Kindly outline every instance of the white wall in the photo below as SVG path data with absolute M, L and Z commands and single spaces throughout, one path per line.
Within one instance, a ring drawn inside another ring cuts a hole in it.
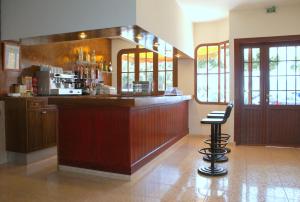
M 117 56 L 119 51 L 123 49 L 134 48 L 136 47 L 136 44 L 133 43 L 122 39 L 112 39 L 112 45 L 111 49 L 112 53 L 112 65 L 113 69 L 112 76 L 112 86 L 114 86 L 117 90 Z
M 6 148 L 5 139 L 5 117 L 4 102 L 2 101 L 0 101 L 0 164 L 5 163 L 7 160 Z
M 223 20 L 205 23 L 194 23 L 194 48 L 200 44 L 209 43 L 213 43 L 225 41 L 229 39 L 229 23 L 228 19 Z M 206 125 L 200 124 L 200 120 L 206 116 L 210 111 L 215 110 L 224 110 L 226 106 L 222 105 L 214 105 L 200 104 L 193 100 L 189 103 L 189 124 L 190 134 L 195 135 L 210 135 L 210 126 Z M 192 60 L 180 59 L 178 66 L 178 85 L 181 90 L 186 94 L 194 94 L 194 61 Z M 232 117 L 224 126 L 222 130 L 226 133 L 233 134 L 232 130 L 233 126 Z
M 298 5 L 291 6 L 285 7 L 281 7 L 277 8 L 277 13 L 267 14 L 264 9 L 243 10 L 235 11 L 231 11 L 229 16 L 230 26 L 230 40 L 237 38 L 263 37 L 272 36 L 298 35 L 300 34 L 299 18 L 300 20 L 300 1 Z
M 176 1 L 174 0 L 136 0 L 136 20 L 136 24 L 140 26 L 150 32 L 153 33 L 185 53 L 193 58 L 193 26 L 191 21 L 186 17 Z
M 2 39 L 18 39 L 20 38 L 54 34 L 72 32 L 77 31 L 97 29 L 111 27 L 130 25 L 134 25 L 136 21 L 136 4 L 135 0 L 2 0 L 1 3 L 2 11 L 1 15 L 2 21 L 1 25 L 2 35 Z

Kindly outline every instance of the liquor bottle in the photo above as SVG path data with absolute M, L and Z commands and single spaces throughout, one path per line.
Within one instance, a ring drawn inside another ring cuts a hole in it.
M 83 61 L 84 57 L 83 49 L 84 48 L 80 47 L 78 57 L 78 61 L 81 62 Z
M 103 67 L 104 69 L 103 64 L 103 60 L 101 58 L 99 65 L 99 70 L 102 71 L 103 71 Z
M 88 62 L 89 64 L 91 57 L 90 55 L 87 51 L 86 56 L 86 62 Z
M 112 63 L 110 61 L 108 67 L 108 72 L 112 72 Z
M 96 57 L 95 50 L 93 50 L 92 53 L 91 57 L 91 61 L 92 63 L 96 63 Z
M 104 61 L 103 64 L 103 70 L 101 71 L 105 71 L 103 72 L 107 71 L 107 68 L 106 61 Z

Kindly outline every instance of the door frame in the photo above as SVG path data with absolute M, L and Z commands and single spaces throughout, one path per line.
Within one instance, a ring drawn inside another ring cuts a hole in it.
M 237 145 L 241 144 L 241 109 L 243 104 L 241 98 L 243 94 L 243 88 L 242 90 L 243 83 L 243 79 L 241 75 L 243 75 L 242 55 L 242 51 L 244 46 L 248 46 L 261 45 L 259 46 L 274 44 L 278 45 L 283 44 L 285 45 L 289 43 L 293 44 L 294 43 L 300 43 L 300 35 L 290 35 L 288 36 L 276 36 L 268 37 L 248 38 L 244 38 L 234 39 L 234 107 L 235 105 L 234 112 L 234 140 Z M 265 97 L 265 92 L 264 95 Z

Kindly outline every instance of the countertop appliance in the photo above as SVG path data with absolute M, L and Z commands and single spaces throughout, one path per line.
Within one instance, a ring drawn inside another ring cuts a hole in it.
M 76 89 L 75 86 L 75 81 L 77 77 L 78 76 L 71 72 L 65 73 L 61 71 L 56 71 L 56 74 L 55 72 L 46 70 L 47 71 L 38 71 L 36 74 L 38 81 L 38 95 L 81 95 L 82 93 L 82 89 Z

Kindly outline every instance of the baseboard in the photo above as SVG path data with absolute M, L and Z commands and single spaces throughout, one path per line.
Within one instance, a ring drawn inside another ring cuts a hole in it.
M 7 151 L 7 161 L 11 163 L 18 164 L 26 165 L 29 164 L 45 159 L 50 157 L 53 156 L 57 155 L 57 147 L 55 146 L 56 147 L 52 147 L 44 149 L 29 153 L 19 153 L 15 152 Z
M 101 171 L 89 169 L 76 167 L 61 165 L 59 165 L 57 170 L 71 172 L 80 174 L 91 175 L 101 177 L 109 178 L 113 179 L 126 180 L 131 180 L 131 175 L 120 174 L 116 173 Z
M 0 153 L 0 165 L 3 164 L 7 163 L 7 155 L 6 151 L 4 151 Z

